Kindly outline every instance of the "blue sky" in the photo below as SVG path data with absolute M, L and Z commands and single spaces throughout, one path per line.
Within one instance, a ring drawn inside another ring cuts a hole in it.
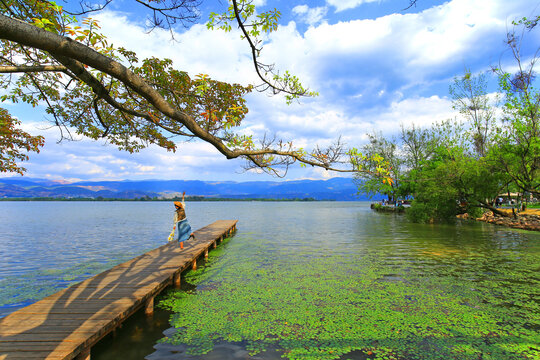
M 248 96 L 249 113 L 241 129 L 243 133 L 259 136 L 268 133 L 306 148 L 316 145 L 327 145 L 340 136 L 350 146 L 361 147 L 367 140 L 366 134 L 379 131 L 388 136 L 396 135 L 401 125 L 428 126 L 435 122 L 458 116 L 452 109 L 447 90 L 454 76 L 462 75 L 466 67 L 475 73 L 483 72 L 500 63 L 511 71 L 513 65 L 505 52 L 504 37 L 514 19 L 539 14 L 540 0 L 482 0 L 418 1 L 418 5 L 405 11 L 409 0 L 324 0 L 310 1 L 256 0 L 261 10 L 277 8 L 283 13 L 279 30 L 268 37 L 262 54 L 263 60 L 300 77 L 305 85 L 319 92 L 320 96 L 287 106 L 282 97 L 256 93 Z M 210 146 L 201 142 L 179 143 L 177 153 L 170 153 L 153 146 L 136 154 L 123 153 L 103 141 L 97 142 L 82 138 L 78 141 L 57 143 L 59 133 L 47 123 L 43 109 L 33 109 L 20 105 L 7 104 L 7 109 L 23 122 L 24 129 L 32 133 L 45 135 L 47 143 L 40 154 L 33 154 L 25 166 L 28 170 L 26 176 L 55 179 L 113 180 L 124 179 L 183 179 L 244 181 L 273 179 L 266 175 L 242 171 L 242 161 L 226 159 Z M 153 56 L 172 58 L 177 68 L 193 74 L 205 73 L 218 80 L 247 84 L 256 82 L 247 47 L 236 32 L 228 33 L 207 30 L 203 23 L 209 11 L 221 12 L 227 5 L 226 0 L 202 2 L 200 23 L 188 29 L 177 27 L 174 42 L 167 31 L 155 30 L 147 35 L 144 26 L 144 14 L 130 11 L 137 9 L 132 1 L 115 0 L 107 10 L 94 16 L 101 24 L 103 33 L 117 46 L 123 46 L 138 53 L 140 58 Z M 286 179 L 325 178 L 340 175 L 318 169 L 292 168 Z M 523 47 L 523 58 L 531 57 L 540 44 L 538 31 L 528 34 Z M 496 91 L 496 81 L 492 78 L 490 91 Z

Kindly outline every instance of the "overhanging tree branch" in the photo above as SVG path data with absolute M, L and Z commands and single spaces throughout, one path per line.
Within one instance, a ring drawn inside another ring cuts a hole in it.
M 267 65 L 263 65 L 258 61 L 258 57 L 260 53 L 261 49 L 257 47 L 248 33 L 244 24 L 244 20 L 242 19 L 240 13 L 241 11 L 238 7 L 237 0 L 232 0 L 234 11 L 234 15 L 238 24 L 238 25 L 242 32 L 250 47 L 252 60 L 257 74 L 261 81 L 269 87 L 267 88 L 272 88 L 275 93 L 284 92 L 293 95 L 303 96 L 307 93 L 307 89 L 300 93 L 292 91 L 288 89 L 281 87 L 277 88 L 277 84 L 269 82 L 266 78 L 261 72 L 261 69 L 264 68 L 267 72 L 272 71 L 272 67 Z
M 42 72 L 66 72 L 67 70 L 65 66 L 57 65 L 42 65 L 40 66 L 0 66 L 0 73 L 21 73 Z
M 164 96 L 144 79 L 117 61 L 85 45 L 66 37 L 45 30 L 19 20 L 0 14 L 0 39 L 11 41 L 29 48 L 36 49 L 47 52 L 50 56 L 58 61 L 70 74 L 90 87 L 95 94 L 121 113 L 143 119 L 155 126 L 175 134 L 186 136 L 197 137 L 209 143 L 228 159 L 243 157 L 248 159 L 263 170 L 274 171 L 273 166 L 280 164 L 287 166 L 297 161 L 305 164 L 341 172 L 353 172 L 359 169 L 342 169 L 333 167 L 331 162 L 321 156 L 325 152 L 320 149 L 312 154 L 296 151 L 290 148 L 286 151 L 279 149 L 229 148 L 221 138 L 204 129 L 192 116 L 171 104 Z M 178 131 L 176 127 L 164 125 L 157 117 L 142 113 L 126 106 L 114 99 L 106 88 L 86 67 L 92 68 L 117 80 L 130 91 L 143 98 L 151 108 L 158 112 L 161 116 L 185 127 L 190 133 Z M 104 119 L 97 116 L 107 133 L 112 132 Z M 346 155 L 339 150 L 331 153 L 333 160 L 337 160 L 340 155 Z
M 413 7 L 414 6 L 416 6 L 417 0 L 410 0 L 409 5 L 401 11 L 405 11 Z

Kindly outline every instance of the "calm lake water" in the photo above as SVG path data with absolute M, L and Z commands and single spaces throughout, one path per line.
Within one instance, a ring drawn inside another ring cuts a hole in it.
M 166 243 L 172 227 L 174 206 L 168 202 L 13 202 L 1 201 L 0 207 L 0 316 L 3 316 L 72 284 Z M 242 214 L 228 214 L 227 209 L 232 208 L 242 209 L 242 206 L 207 203 L 191 203 L 188 208 L 192 228 L 197 229 L 219 219 L 239 216 Z
M 216 251 L 209 265 L 194 273 L 186 274 L 183 289 L 160 297 L 169 311 L 160 310 L 152 321 L 140 316 L 129 320 L 115 338 L 107 339 L 92 352 L 93 359 L 256 359 L 428 359 L 539 359 L 540 234 L 503 228 L 483 223 L 460 223 L 448 225 L 411 224 L 402 216 L 372 212 L 366 202 L 201 202 L 188 204 L 188 216 L 194 230 L 219 219 L 239 219 L 238 231 L 227 243 Z M 4 315 L 69 285 L 165 243 L 172 226 L 172 202 L 0 202 L 0 315 Z M 175 344 L 156 343 L 164 331 Z M 172 313 L 172 325 L 182 330 L 176 331 L 167 320 Z

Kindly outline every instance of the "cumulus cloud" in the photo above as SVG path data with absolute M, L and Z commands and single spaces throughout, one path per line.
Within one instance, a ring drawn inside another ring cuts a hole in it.
M 526 1 L 502 2 L 479 0 L 455 0 L 416 14 L 394 14 L 374 19 L 344 21 L 333 24 L 323 23 L 308 28 L 304 33 L 300 33 L 294 22 L 282 26 L 268 37 L 260 59 L 265 63 L 275 63 L 278 69 L 289 70 L 301 78 L 305 84 L 317 90 L 333 87 L 337 93 L 344 87 L 355 87 L 346 83 L 355 82 L 357 88 L 364 85 L 367 79 L 373 84 L 378 81 L 380 85 L 375 92 L 392 90 L 387 88 L 407 86 L 413 83 L 421 83 L 436 76 L 452 77 L 447 72 L 462 70 L 464 66 L 471 66 L 466 62 L 477 62 L 480 57 L 490 57 L 484 63 L 496 58 L 491 49 L 502 49 L 502 40 L 506 31 L 508 19 L 518 15 L 520 9 L 526 8 Z M 157 30 L 147 35 L 142 27 L 130 22 L 119 13 L 106 12 L 99 15 L 104 32 L 114 43 L 136 51 L 143 57 L 155 56 L 173 58 L 176 67 L 194 74 L 206 73 L 221 80 L 244 83 L 257 83 L 247 45 L 237 34 L 208 30 L 204 25 L 196 25 L 181 34 L 175 34 L 176 42 L 172 42 L 168 32 Z M 310 8 L 306 5 L 300 5 L 293 8 L 295 14 L 318 20 L 323 8 Z M 359 88 L 355 95 L 362 94 Z
M 304 36 L 307 47 L 318 57 L 345 57 L 354 58 L 359 62 L 371 62 L 386 67 L 394 66 L 404 73 L 409 73 L 413 69 L 413 76 L 428 76 L 440 71 L 442 66 L 450 64 L 461 63 L 469 57 L 476 57 L 488 48 L 499 48 L 506 30 L 505 17 L 501 18 L 500 10 L 502 6 L 481 0 L 466 1 L 456 0 L 427 10 L 417 14 L 394 14 L 371 20 L 356 20 L 334 24 L 324 24 L 307 30 Z
M 363 4 L 364 3 L 379 2 L 382 0 L 326 0 L 327 4 L 336 8 L 336 12 L 340 12 L 346 10 L 355 8 Z
M 293 14 L 297 15 L 301 21 L 309 25 L 315 25 L 322 21 L 328 10 L 328 7 L 320 7 L 310 8 L 306 5 L 298 5 L 292 9 Z
M 229 161 L 209 145 L 201 142 L 180 143 L 175 154 L 154 145 L 133 154 L 116 150 L 114 146 L 84 138 L 76 142 L 64 141 L 59 144 L 55 142 L 58 136 L 57 129 L 51 129 L 47 131 L 38 130 L 43 124 L 25 122 L 24 129 L 33 133 L 39 133 L 46 136 L 46 144 L 39 154 L 30 154 L 30 160 L 23 165 L 28 169 L 27 176 L 32 177 L 56 179 L 60 178 L 90 180 L 88 179 L 103 180 L 140 179 L 156 178 L 167 179 L 186 179 L 190 180 L 201 179 L 223 180 L 225 174 L 226 180 L 239 180 L 238 172 L 242 169 L 240 161 Z
M 39 133 L 46 136 L 46 144 L 40 154 L 32 154 L 29 162 L 25 164 L 29 171 L 27 175 L 33 177 L 89 179 L 142 179 L 155 178 L 178 179 L 233 180 L 257 180 L 270 179 L 266 176 L 243 172 L 243 160 L 227 160 L 210 145 L 199 141 L 180 143 L 176 153 L 168 152 L 154 145 L 135 154 L 119 151 L 102 141 L 95 141 L 83 138 L 79 141 L 56 143 L 58 131 L 55 127 L 43 132 L 43 124 L 24 121 L 24 130 L 34 134 Z M 434 97 L 407 99 L 393 103 L 391 107 L 369 111 L 354 115 L 341 108 L 326 109 L 324 104 L 312 103 L 308 108 L 298 105 L 291 108 L 290 113 L 284 108 L 275 108 L 274 126 L 268 129 L 257 129 L 253 132 L 260 136 L 266 131 L 275 133 L 278 137 L 294 141 L 295 146 L 308 148 L 314 145 L 328 146 L 339 137 L 349 146 L 360 146 L 366 142 L 366 134 L 375 131 L 381 131 L 388 136 L 396 135 L 401 122 L 405 125 L 428 126 L 435 121 L 443 120 L 453 116 L 449 99 Z M 290 177 L 329 177 L 329 172 L 314 172 L 307 174 L 302 170 L 296 169 L 290 173 Z
M 366 140 L 365 133 L 381 130 L 387 136 L 398 132 L 399 124 L 423 126 L 453 117 L 450 101 L 445 97 L 452 78 L 469 66 L 473 72 L 489 68 L 504 48 L 502 43 L 509 21 L 519 16 L 528 15 L 530 4 L 529 0 L 501 1 L 473 0 L 454 0 L 415 14 L 394 14 L 373 19 L 343 21 L 331 24 L 322 20 L 326 14 L 325 7 L 311 8 L 307 5 L 296 6 L 293 10 L 296 19 L 311 25 L 303 32 L 293 20 L 266 38 L 261 60 L 266 63 L 275 63 L 277 68 L 289 70 L 300 78 L 304 85 L 320 92 L 320 96 L 287 107 L 281 96 L 273 97 L 255 93 L 248 97 L 249 114 L 245 120 L 242 132 L 260 137 L 266 134 L 294 142 L 298 146 L 328 145 L 341 135 L 348 146 L 361 146 Z M 67 178 L 77 177 L 83 179 L 164 178 L 228 180 L 252 179 L 261 180 L 268 178 L 249 173 L 242 175 L 242 160 L 228 161 L 211 146 L 201 142 L 180 143 L 177 154 L 152 146 L 134 155 L 117 151 L 111 146 L 85 139 L 79 142 L 56 144 L 57 133 L 46 133 L 47 144 L 41 154 L 33 155 L 26 165 L 31 176 L 40 177 L 56 173 Z M 245 84 L 258 82 L 253 70 L 248 46 L 237 34 L 209 30 L 200 24 L 175 35 L 176 41 L 171 41 L 170 33 L 157 29 L 148 35 L 142 25 L 131 22 L 123 13 L 108 11 L 95 16 L 101 23 L 102 31 L 114 44 L 137 52 L 141 58 L 154 56 L 172 58 L 176 68 L 193 74 L 205 73 L 216 79 Z M 338 11 L 360 5 L 362 1 L 328 1 Z M 37 115 L 20 116 L 26 124 L 35 123 Z M 292 171 L 290 177 L 306 177 L 305 173 Z M 16 116 L 17 104 L 10 107 Z M 314 171 L 310 176 L 324 176 Z
M 93 16 L 100 24 L 102 33 L 117 47 L 121 46 L 136 52 L 140 60 L 151 57 L 166 58 L 173 60 L 175 68 L 186 71 L 192 76 L 202 73 L 207 74 L 218 80 L 239 83 L 246 85 L 255 81 L 255 77 L 247 43 L 240 38 L 240 34 L 234 29 L 230 34 L 220 30 L 208 30 L 204 24 L 196 24 L 183 33 L 173 33 L 173 39 L 170 32 L 162 29 L 156 29 L 148 34 L 143 25 L 131 22 L 124 13 L 105 11 Z

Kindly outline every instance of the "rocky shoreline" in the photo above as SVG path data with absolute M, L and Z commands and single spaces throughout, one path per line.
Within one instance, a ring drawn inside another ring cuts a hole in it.
M 532 214 L 518 214 L 516 218 L 512 217 L 508 217 L 497 215 L 490 211 L 484 213 L 482 217 L 474 219 L 465 214 L 458 216 L 458 218 L 466 219 L 470 219 L 484 222 L 518 229 L 536 231 L 540 231 L 540 215 Z

